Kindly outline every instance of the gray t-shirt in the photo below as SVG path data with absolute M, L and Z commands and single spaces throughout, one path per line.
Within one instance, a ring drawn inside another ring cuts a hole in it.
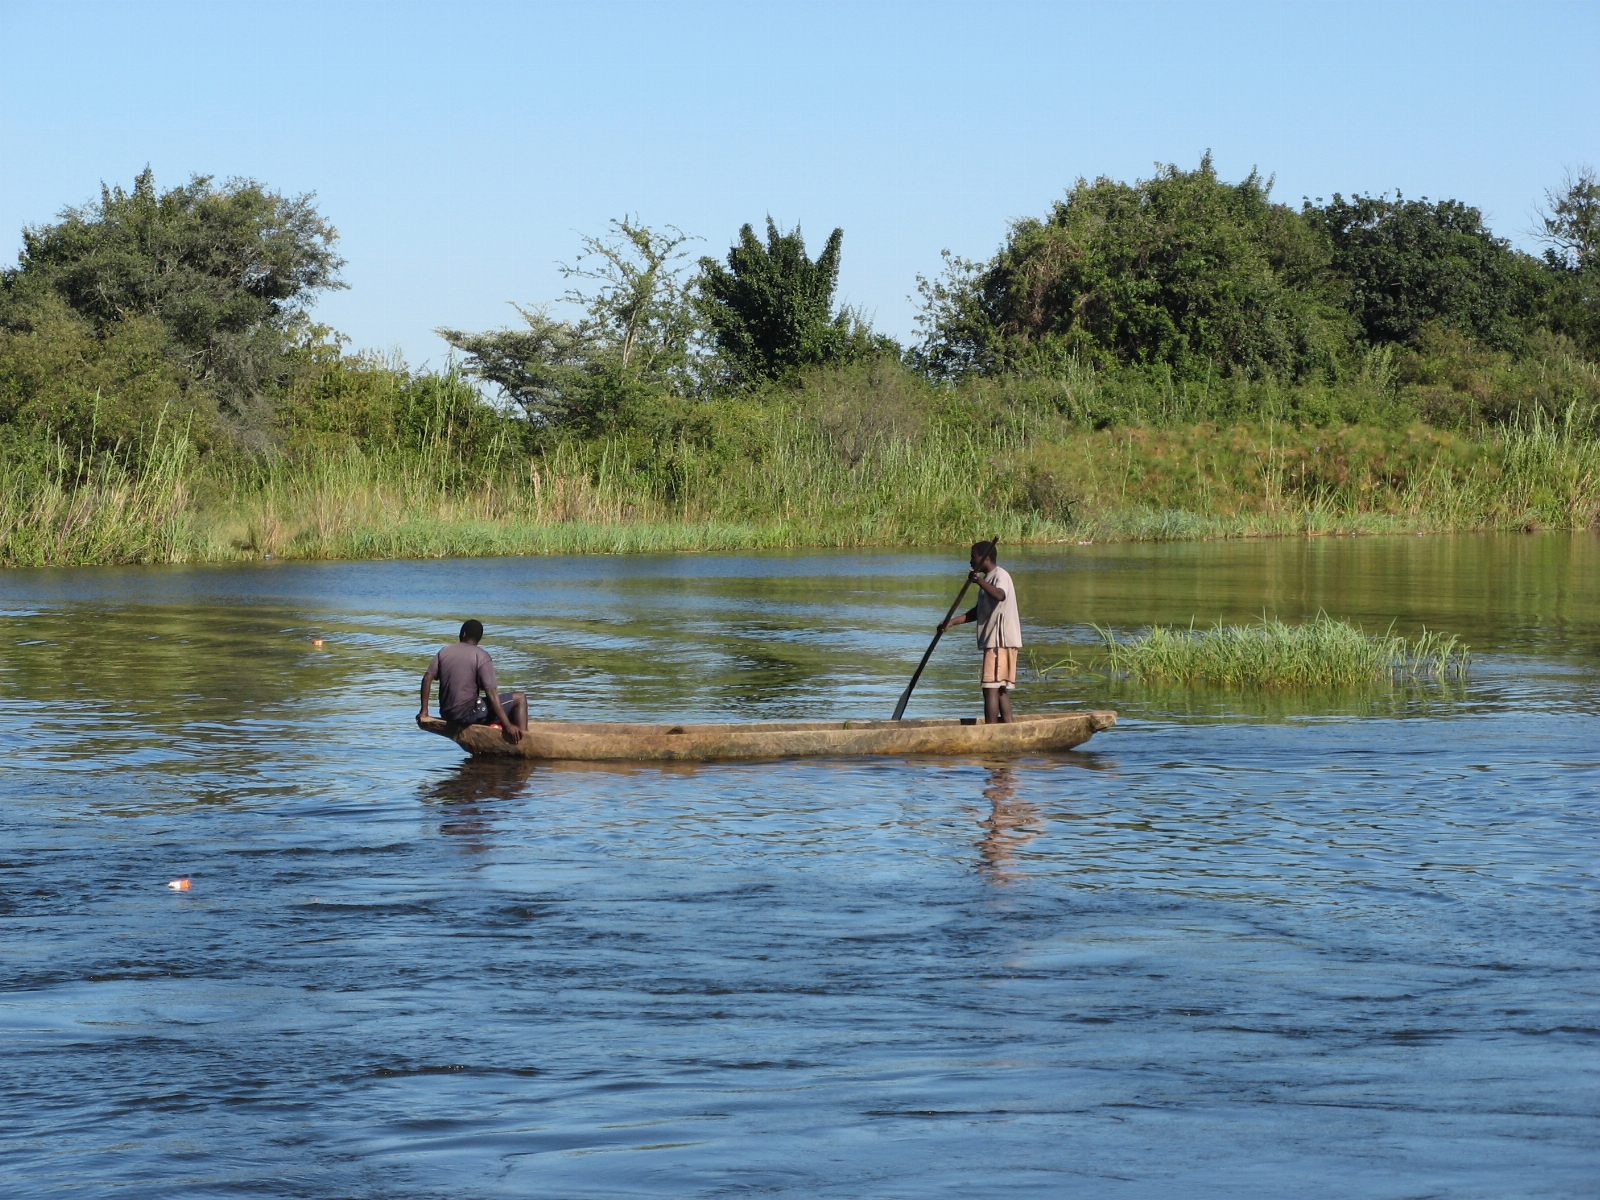
M 467 641 L 442 647 L 430 664 L 438 679 L 441 715 L 448 720 L 460 722 L 468 721 L 475 716 L 480 692 L 491 695 L 496 694 L 497 686 L 496 674 L 489 654 L 480 647 Z
M 1003 647 L 1020 648 L 1022 644 L 1020 620 L 1015 587 L 1009 572 L 998 566 L 984 578 L 990 584 L 1006 593 L 1006 600 L 997 603 L 985 592 L 980 590 L 976 608 L 977 642 L 980 648 Z

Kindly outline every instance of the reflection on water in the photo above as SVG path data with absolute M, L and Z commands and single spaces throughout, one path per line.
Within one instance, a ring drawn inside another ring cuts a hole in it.
M 1026 800 L 1018 797 L 1015 768 L 1007 766 L 990 768 L 987 786 L 983 790 L 983 796 L 990 806 L 989 815 L 980 822 L 986 832 L 978 843 L 982 863 L 996 882 L 1007 882 L 1017 877 L 1012 868 L 1017 850 L 1043 833 L 1043 823 L 1038 809 Z
M 474 850 L 487 851 L 497 817 L 501 814 L 503 805 L 523 795 L 528 790 L 529 778 L 538 765 L 528 760 L 506 759 L 472 759 L 468 758 L 450 771 L 427 782 L 417 793 L 422 804 L 438 808 L 439 831 L 442 835 L 462 839 L 463 845 Z
M 482 617 L 503 680 L 532 690 L 536 714 L 742 719 L 887 713 L 960 576 L 960 555 L 869 554 L 308 565 L 0 573 L 0 1171 L 6 1195 L 631 1196 L 1089 1195 L 1118 1197 L 1591 1195 L 1600 1164 L 1594 1137 L 1600 769 L 1594 738 L 1600 618 L 1595 537 L 1538 536 L 1063 548 L 1012 556 L 1028 638 L 1044 657 L 1093 642 L 1093 625 L 1331 614 L 1460 633 L 1481 657 L 1466 687 L 1304 697 L 1132 688 L 1086 678 L 1024 681 L 1019 708 L 1112 704 L 1126 719 L 1072 754 L 1010 762 L 923 759 L 677 765 L 474 762 L 411 725 L 420 670 L 465 615 Z M 979 704 L 970 641 L 942 643 L 913 711 L 967 715 Z
M 505 801 L 513 799 L 527 791 L 529 777 L 540 765 L 530 760 L 514 759 L 483 759 L 463 758 L 452 770 L 428 781 L 418 792 L 419 799 L 425 804 L 452 805 L 485 801 Z

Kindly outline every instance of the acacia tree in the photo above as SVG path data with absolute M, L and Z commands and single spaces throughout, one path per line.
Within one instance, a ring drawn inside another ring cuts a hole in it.
M 1561 193 L 1547 192 L 1548 210 L 1541 215 L 1541 227 L 1537 235 L 1547 244 L 1545 260 L 1552 282 L 1541 302 L 1541 317 L 1552 331 L 1571 337 L 1590 357 L 1600 356 L 1600 179 L 1593 168 L 1586 167 L 1569 176 Z
M 582 249 L 574 263 L 560 267 L 565 277 L 599 285 L 591 292 L 575 286 L 564 298 L 583 307 L 616 355 L 618 372 L 651 375 L 682 368 L 695 332 L 694 315 L 684 278 L 685 244 L 695 239 L 672 225 L 658 233 L 639 223 L 636 217 L 612 220 L 610 237 L 583 237 Z
M 1600 265 L 1600 178 L 1592 167 L 1585 167 L 1568 176 L 1562 193 L 1546 192 L 1548 210 L 1541 215 L 1540 238 L 1548 244 L 1547 261 L 1553 266 L 1580 272 Z
M 804 366 L 839 361 L 895 349 L 887 338 L 875 336 L 857 312 L 848 308 L 833 309 L 842 249 L 842 229 L 835 229 L 815 261 L 808 258 L 800 227 L 783 234 L 769 215 L 765 245 L 747 223 L 722 264 L 710 257 L 701 258 L 697 307 L 734 383 L 787 379 Z
M 101 334 L 131 317 L 154 318 L 166 330 L 168 349 L 193 378 L 212 386 L 226 406 L 236 410 L 271 383 L 317 292 L 344 286 L 337 275 L 344 262 L 333 252 L 338 232 L 317 213 L 311 194 L 287 198 L 251 180 L 234 179 L 217 186 L 209 176 L 193 176 L 188 184 L 159 193 L 149 168 L 136 178 L 132 191 L 103 186 L 99 201 L 63 211 L 58 223 L 25 229 L 19 262 L 0 280 L 0 320 L 19 328 L 47 294 L 53 294 Z
M 603 421 L 643 395 L 683 386 L 692 372 L 692 343 L 696 328 L 685 279 L 688 235 L 671 226 L 658 233 L 631 217 L 612 221 L 609 236 L 583 238 L 581 252 L 573 263 L 559 266 L 564 277 L 598 286 L 575 286 L 563 297 L 586 313 L 577 321 L 553 317 L 546 307 L 517 308 L 527 328 L 472 333 L 440 328 L 437 334 L 466 355 L 465 372 L 497 386 L 538 426 Z
M 467 375 L 496 385 L 535 425 L 562 424 L 592 415 L 598 333 L 590 322 L 570 322 L 551 317 L 546 309 L 516 307 L 527 327 L 474 333 L 439 328 L 437 334 L 466 356 L 462 369 Z

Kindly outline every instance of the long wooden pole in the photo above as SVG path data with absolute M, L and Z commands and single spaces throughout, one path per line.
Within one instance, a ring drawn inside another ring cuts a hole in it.
M 892 719 L 896 721 L 901 720 L 910 697 L 944 631 L 945 624 L 954 616 L 971 584 L 970 574 L 947 613 L 937 628 L 934 636 L 896 706 Z

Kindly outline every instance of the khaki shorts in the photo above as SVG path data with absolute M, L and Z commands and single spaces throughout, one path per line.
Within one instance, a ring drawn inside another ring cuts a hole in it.
M 1008 691 L 1016 687 L 1018 650 L 1014 647 L 988 647 L 983 650 L 981 680 L 983 689 L 997 688 Z

